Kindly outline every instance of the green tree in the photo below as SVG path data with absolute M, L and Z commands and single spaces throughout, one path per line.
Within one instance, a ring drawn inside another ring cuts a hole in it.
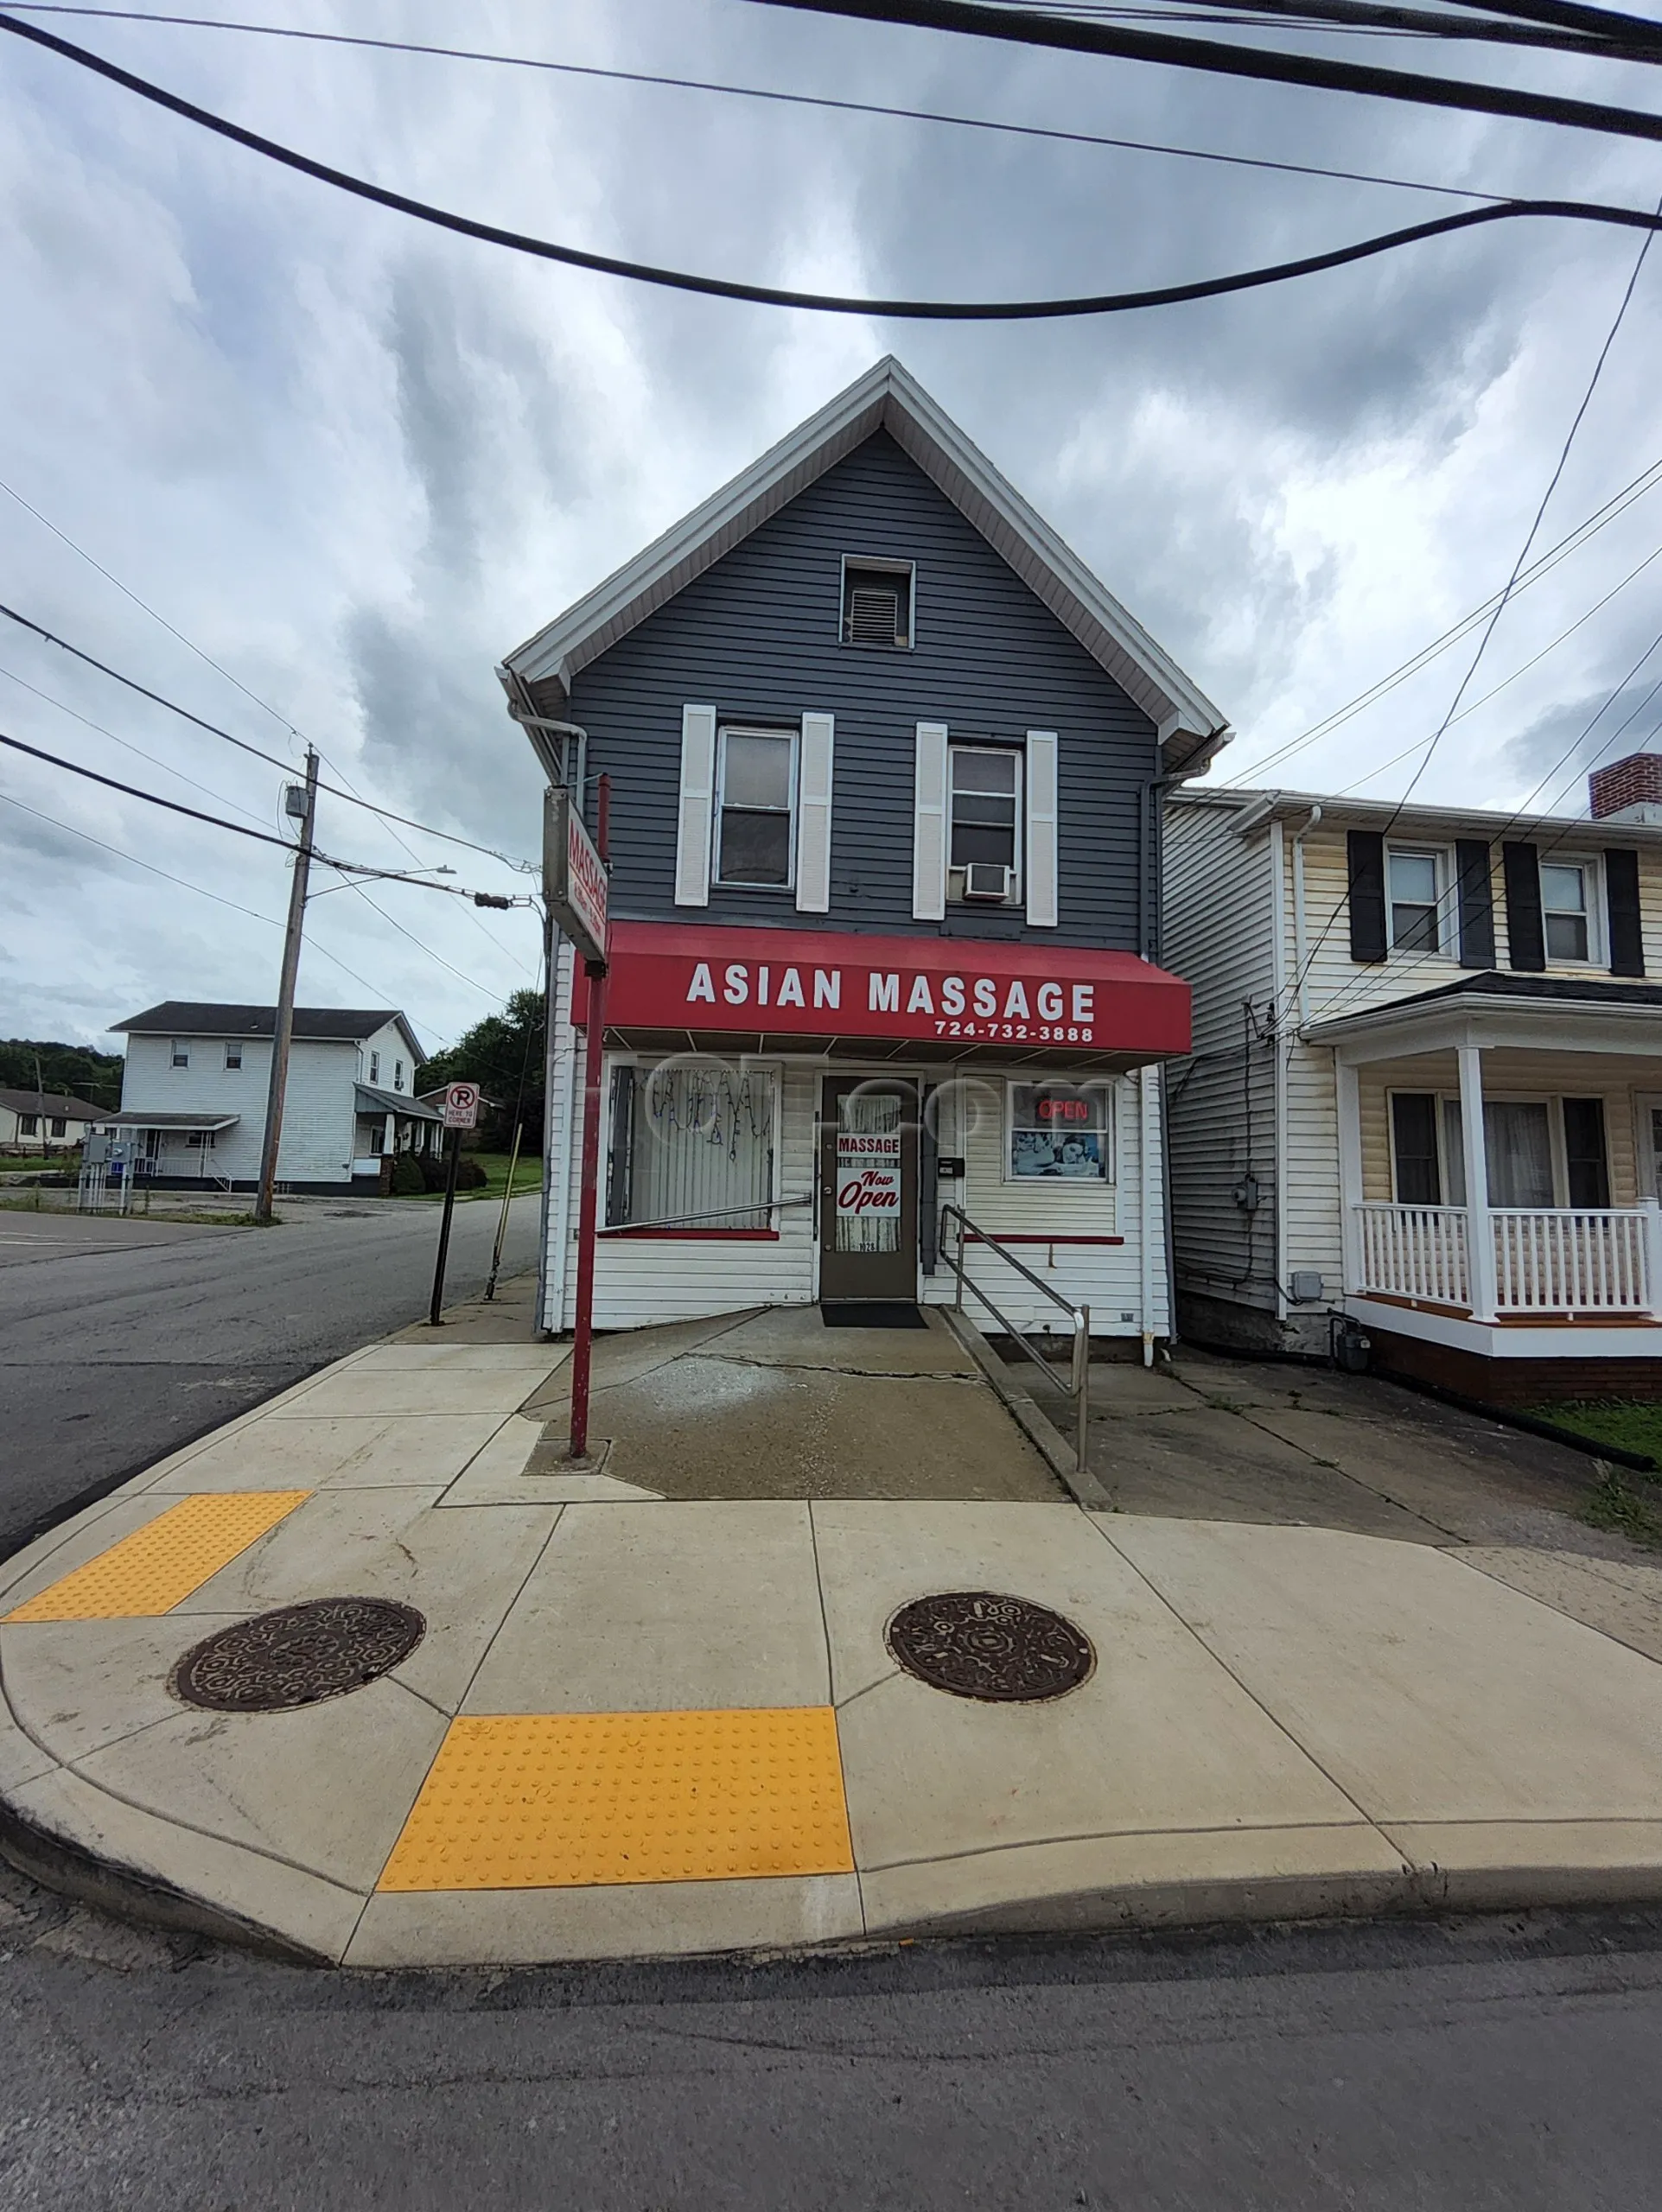
M 38 1084 L 47 1091 L 75 1096 L 112 1111 L 119 1105 L 124 1061 L 120 1054 L 102 1054 L 86 1047 L 53 1041 L 13 1039 L 0 1040 L 0 1086 L 29 1090 L 37 1088 L 37 1056 L 39 1064 Z
M 501 1014 L 488 1016 L 468 1030 L 457 1043 L 421 1065 L 417 1087 L 423 1092 L 459 1079 L 474 1082 L 494 1105 L 481 1116 L 481 1141 L 490 1148 L 508 1149 L 512 1144 L 516 1110 L 522 1132 L 522 1151 L 540 1153 L 544 1120 L 546 1020 L 544 997 L 537 989 L 523 988 L 512 995 Z

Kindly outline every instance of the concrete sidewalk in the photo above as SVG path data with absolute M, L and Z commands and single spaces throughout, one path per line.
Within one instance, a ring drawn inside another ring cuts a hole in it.
M 1089 1513 L 1067 1502 L 983 1382 L 941 1333 L 820 1331 L 817 1314 L 774 1314 L 608 1340 L 602 1348 L 595 1429 L 613 1448 L 597 1473 L 561 1471 L 544 1428 L 560 1416 L 565 1348 L 530 1342 L 526 1307 L 514 1297 L 356 1354 L 155 1468 L 0 1570 L 0 1841 L 17 1864 L 126 1910 L 262 1942 L 305 1959 L 375 1967 L 690 1953 L 925 1935 L 1662 1896 L 1662 1666 L 1432 1541 L 1157 1512 Z M 425 1617 L 416 1648 L 365 1688 L 285 1712 L 206 1712 L 181 1702 L 169 1677 L 199 1640 L 269 1609 L 325 1597 L 391 1599 Z M 1095 1668 L 1070 1694 L 1043 1703 L 987 1703 L 943 1694 L 897 1667 L 885 1634 L 900 1606 L 949 1591 L 1010 1593 L 1060 1612 L 1095 1646 Z M 940 1494 L 955 1452 L 984 1495 Z

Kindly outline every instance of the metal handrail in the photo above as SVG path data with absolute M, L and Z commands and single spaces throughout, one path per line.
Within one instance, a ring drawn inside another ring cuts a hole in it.
M 1082 1475 L 1087 1471 L 1089 1400 L 1089 1306 L 1075 1306 L 1011 1253 L 997 1238 L 972 1223 L 960 1207 L 949 1204 L 941 1207 L 941 1222 L 956 1224 L 956 1257 L 942 1244 L 942 1254 L 957 1279 L 956 1308 L 962 1313 L 965 1287 L 972 1292 L 1022 1351 L 1065 1395 L 1074 1399 L 1076 1414 L 1075 1453 L 1077 1471 Z M 1074 1329 L 1070 1376 L 1067 1379 L 1031 1344 L 1020 1329 L 999 1309 L 984 1288 L 969 1276 L 964 1264 L 966 1234 L 990 1249 L 1055 1306 L 1069 1316 Z
M 801 1196 L 774 1199 L 748 1205 L 723 1206 L 704 1212 L 644 1222 L 634 1222 L 604 1224 L 596 1232 L 600 1236 L 616 1236 L 643 1230 L 678 1228 L 712 1220 L 726 1220 L 732 1216 L 750 1214 L 814 1204 L 812 1193 Z

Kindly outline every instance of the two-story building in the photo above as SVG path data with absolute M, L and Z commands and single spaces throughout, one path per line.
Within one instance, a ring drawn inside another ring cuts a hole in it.
M 610 778 L 611 912 L 595 1322 L 611 1329 L 770 1304 L 952 1299 L 948 1256 L 967 1216 L 966 1266 L 1022 1327 L 1055 1320 L 1048 1303 L 1000 1258 L 1001 1245 L 1069 1300 L 1090 1305 L 1094 1332 L 1152 1344 L 1169 1331 L 1159 1065 L 1188 1045 L 1188 990 L 1160 968 L 1160 796 L 1174 779 L 1201 770 L 1227 735 L 1223 717 L 895 360 L 887 359 L 507 659 L 500 675 L 551 780 L 581 788 L 592 830 L 598 777 Z M 579 1046 L 589 998 L 566 946 L 553 971 L 543 1324 L 570 1325 L 578 1216 Z
M 1214 1344 L 1327 1353 L 1337 1323 L 1366 1335 L 1374 1365 L 1496 1403 L 1662 1391 L 1662 758 L 1641 754 L 1594 775 L 1591 817 L 1535 817 L 1270 791 L 1191 789 L 1172 796 L 1166 823 L 1167 953 L 1194 986 L 1194 1053 L 1170 1081 L 1177 1309 L 1182 1333 Z
M 258 1187 L 277 1017 L 275 1007 L 167 1001 L 114 1026 L 128 1038 L 120 1113 L 102 1118 L 105 1128 L 128 1134 L 137 1145 L 135 1175 L 157 1187 L 215 1185 L 227 1191 Z M 296 1192 L 340 1194 L 379 1189 L 383 1154 L 439 1148 L 443 1116 L 412 1095 L 422 1050 L 404 1014 L 394 1009 L 295 1008 L 277 1166 L 277 1181 Z

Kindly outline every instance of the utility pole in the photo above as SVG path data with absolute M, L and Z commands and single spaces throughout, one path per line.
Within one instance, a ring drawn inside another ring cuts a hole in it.
M 598 1195 L 605 989 L 608 969 L 606 959 L 584 959 L 588 997 L 580 1178 L 580 1210 L 574 1334 L 570 1366 L 570 1459 L 580 1461 L 587 1457 L 590 1396 L 595 1262 L 598 1221 Z M 598 785 L 595 849 L 602 865 L 609 861 L 610 776 L 602 773 Z
M 259 1179 L 253 1217 L 258 1225 L 271 1224 L 293 1023 L 294 1005 L 310 862 L 314 848 L 315 814 L 319 763 L 317 753 L 308 746 L 304 787 L 290 786 L 284 800 L 288 811 L 300 814 L 300 835 L 295 859 L 277 1009 Z

